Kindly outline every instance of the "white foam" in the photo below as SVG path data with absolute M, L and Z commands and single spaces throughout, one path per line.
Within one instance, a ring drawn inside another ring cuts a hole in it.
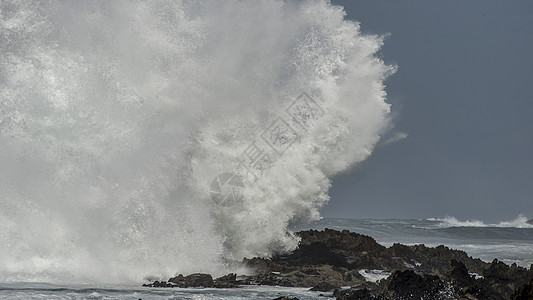
M 529 224 L 527 218 L 521 214 L 513 220 L 509 221 L 504 221 L 497 223 L 485 223 L 481 221 L 477 220 L 459 220 L 452 216 L 447 216 L 444 218 L 432 218 L 426 219 L 429 221 L 438 222 L 438 226 L 443 228 L 448 227 L 501 227 L 524 228 L 533 228 L 533 224 Z
M 8 0 L 0 2 L 1 53 L 0 88 L 0 281 L 34 280 L 78 282 L 98 281 L 119 282 L 141 281 L 143 277 L 166 278 L 176 273 L 209 272 L 216 276 L 228 271 L 218 259 L 269 256 L 273 250 L 293 250 L 299 241 L 287 228 L 289 223 L 319 219 L 319 208 L 329 200 L 330 177 L 366 159 L 388 126 L 389 105 L 385 101 L 383 80 L 395 70 L 374 56 L 382 44 L 382 37 L 361 35 L 358 23 L 345 21 L 343 9 L 323 1 L 302 2 L 266 1 L 53 1 L 30 3 Z M 267 129 L 277 113 L 288 119 L 285 110 L 303 91 L 309 94 L 325 113 L 308 127 L 298 129 L 299 138 L 256 182 L 245 184 L 243 204 L 221 208 L 210 200 L 209 183 L 220 172 L 235 172 L 240 154 Z
M 383 279 L 384 279 L 388 278 L 391 274 L 391 273 L 386 271 L 380 270 L 373 270 L 363 269 L 358 272 L 368 281 L 376 283 Z

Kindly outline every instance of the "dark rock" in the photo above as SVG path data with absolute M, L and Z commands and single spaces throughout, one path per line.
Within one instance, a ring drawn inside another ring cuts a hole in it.
M 491 286 L 487 283 L 485 279 L 477 280 L 469 273 L 465 265 L 461 261 L 452 260 L 446 274 L 446 279 L 453 288 L 455 295 L 462 299 L 466 298 L 467 299 L 499 299 L 494 295 L 498 293 L 493 290 Z
M 180 274 L 177 276 L 169 279 L 168 282 L 173 283 L 177 287 L 185 288 L 194 287 L 203 287 L 205 288 L 214 287 L 214 282 L 212 276 L 209 274 L 196 273 L 184 277 L 184 276 Z
M 151 284 L 143 284 L 143 286 L 148 287 L 154 287 L 158 288 L 161 287 L 165 288 L 168 287 L 172 287 L 173 285 L 164 281 L 155 281 Z
M 531 219 L 527 221 L 528 224 L 533 225 L 533 219 Z
M 263 271 L 267 271 L 269 270 L 268 261 L 262 258 L 254 258 L 250 259 L 244 258 L 242 262 L 244 265 L 253 269 L 254 269 L 259 272 Z
M 214 280 L 214 287 L 219 288 L 234 288 L 238 286 L 236 278 L 236 274 L 232 273 L 231 273 L 224 276 L 218 278 Z
M 326 292 L 331 291 L 335 289 L 337 289 L 340 287 L 337 285 L 335 285 L 331 283 L 327 282 L 323 281 L 325 282 L 321 282 L 309 290 L 314 291 L 319 291 Z
M 533 278 L 532 272 L 522 267 L 518 267 L 515 263 L 509 266 L 502 262 L 494 259 L 488 268 L 483 273 L 484 278 L 487 282 L 498 294 L 507 295 L 506 299 L 519 287 L 527 283 L 529 279 Z
M 533 300 L 533 279 L 531 279 L 528 283 L 521 286 L 511 295 L 511 300 Z
M 327 228 L 323 231 L 319 231 L 313 230 L 303 231 L 296 233 L 301 237 L 300 248 L 304 246 L 325 246 L 331 251 L 322 250 L 323 256 L 322 261 L 329 260 L 327 263 L 331 265 L 347 267 L 351 269 L 356 269 L 366 268 L 375 269 L 380 267 L 373 258 L 373 256 L 383 256 L 386 252 L 387 248 L 379 244 L 371 237 L 350 232 L 346 230 L 341 232 Z
M 283 297 L 279 297 L 272 300 L 299 300 L 299 298 L 293 297 L 289 297 L 281 296 Z
M 350 232 L 346 230 L 340 231 L 326 229 L 322 231 L 310 230 L 297 233 L 301 239 L 299 248 L 291 253 L 278 253 L 270 259 L 264 258 L 245 259 L 241 262 L 228 262 L 235 265 L 240 265 L 255 270 L 256 274 L 248 276 L 229 274 L 213 280 L 209 274 L 178 275 L 167 282 L 156 282 L 143 286 L 164 287 L 209 287 L 232 288 L 241 285 L 271 285 L 297 287 L 313 287 L 313 290 L 326 291 L 342 286 L 352 286 L 348 289 L 337 290 L 333 293 L 337 299 L 423 299 L 509 299 L 512 295 L 524 300 L 530 291 L 533 274 L 533 265 L 529 270 L 515 265 L 509 266 L 497 260 L 489 263 L 468 256 L 466 252 L 451 249 L 442 245 L 434 248 L 423 245 L 415 245 L 409 246 L 397 244 L 387 248 L 379 244 L 371 237 Z M 368 281 L 359 273 L 361 269 L 380 270 L 391 272 L 389 277 L 376 283 Z M 473 277 L 471 273 L 483 275 L 482 279 Z
M 294 266 L 317 265 L 321 265 L 326 264 L 334 266 L 346 266 L 347 264 L 346 259 L 342 256 L 332 251 L 332 249 L 322 242 L 312 242 L 309 244 L 303 244 L 291 254 L 287 256 L 279 256 L 272 259 L 275 261 L 282 264 Z
M 475 281 L 475 280 L 469 273 L 464 263 L 461 262 L 454 259 L 453 258 L 446 274 L 447 278 L 460 286 L 467 286 L 472 285 Z
M 385 280 L 384 286 L 386 289 L 385 294 L 392 298 L 401 298 L 418 299 L 422 298 L 427 299 L 436 299 L 438 294 L 444 288 L 444 283 L 440 280 L 438 276 L 428 275 L 420 275 L 411 270 L 406 270 L 404 271 L 395 271 L 389 278 Z
M 336 289 L 333 294 L 334 296 L 338 300 L 357 300 L 378 299 L 382 299 L 384 298 L 380 296 L 376 296 L 372 291 L 367 288 L 363 288 L 361 289 L 350 289 L 342 290 Z

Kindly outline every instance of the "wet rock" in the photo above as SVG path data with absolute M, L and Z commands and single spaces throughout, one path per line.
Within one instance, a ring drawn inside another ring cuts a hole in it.
M 392 299 L 399 298 L 418 299 L 422 298 L 427 299 L 437 299 L 440 291 L 444 288 L 444 284 L 438 276 L 430 275 L 420 275 L 411 270 L 407 270 L 403 271 L 395 271 L 389 278 L 385 280 L 384 287 L 386 288 L 384 294 Z
M 234 288 L 238 286 L 238 284 L 236 278 L 236 274 L 232 273 L 231 273 L 224 276 L 218 278 L 214 280 L 214 287 L 219 288 Z
M 528 283 L 521 286 L 511 295 L 511 300 L 533 300 L 533 279 L 531 279 Z
M 164 281 L 155 281 L 151 284 L 143 284 L 144 287 L 153 287 L 160 288 L 173 287 L 173 285 Z
M 205 288 L 214 287 L 214 282 L 212 277 L 210 274 L 196 273 L 186 276 L 180 274 L 177 276 L 169 279 L 168 282 L 174 284 L 174 286 L 183 288 L 196 287 L 203 287 Z
M 361 289 L 348 289 L 342 290 L 336 289 L 333 294 L 334 297 L 339 300 L 356 300 L 377 299 L 383 299 L 385 298 L 376 296 L 374 292 L 367 288 L 363 288 Z
M 337 299 L 411 299 L 416 298 L 435 299 L 508 299 L 512 296 L 525 297 L 530 290 L 533 268 L 527 269 L 513 265 L 509 266 L 497 260 L 489 263 L 470 257 L 463 251 L 454 250 L 444 246 L 430 247 L 423 245 L 414 245 L 410 246 L 395 244 L 388 248 L 378 244 L 373 238 L 344 230 L 340 231 L 326 229 L 322 231 L 310 230 L 297 233 L 301 238 L 300 247 L 291 253 L 279 253 L 270 259 L 264 258 L 245 259 L 241 262 L 229 262 L 236 266 L 248 268 L 255 271 L 255 275 L 241 276 L 229 274 L 213 280 L 210 274 L 179 275 L 166 282 L 156 282 L 144 286 L 163 287 L 209 287 L 232 288 L 241 285 L 259 285 L 305 287 L 320 291 L 327 291 L 342 286 L 351 286 L 351 289 L 338 289 L 334 292 Z M 359 273 L 362 269 L 387 271 L 391 276 L 376 283 L 367 280 Z M 483 275 L 482 279 L 473 277 L 472 273 Z
M 496 299 L 490 295 L 494 296 L 496 293 L 490 286 L 485 279 L 477 280 L 471 275 L 465 265 L 461 261 L 452 260 L 445 277 L 455 292 L 455 295 L 463 299 Z
M 327 282 L 324 281 L 319 283 L 309 290 L 314 291 L 319 291 L 326 292 L 334 290 L 340 288 L 339 286 L 331 283 Z
M 475 280 L 470 274 L 464 263 L 463 263 L 454 259 L 451 262 L 447 272 L 446 273 L 446 278 L 460 286 L 469 286 L 473 284 Z
M 315 247 L 324 245 L 331 251 L 322 250 L 322 256 L 324 256 L 329 260 L 328 264 L 336 266 L 341 266 L 353 269 L 370 268 L 375 269 L 380 267 L 373 258 L 377 257 L 384 256 L 387 248 L 379 244 L 371 237 L 343 230 L 342 232 L 325 228 L 327 229 L 321 231 L 311 230 L 298 232 L 297 235 L 301 237 L 300 247 L 305 246 Z
M 281 296 L 283 297 L 279 297 L 272 300 L 299 300 L 299 298 L 295 297 L 289 297 Z
M 500 294 L 505 295 L 510 295 L 519 287 L 527 283 L 533 277 L 533 273 L 529 270 L 522 267 L 518 267 L 515 263 L 509 266 L 502 262 L 494 259 L 490 265 L 483 273 L 484 278 L 491 287 Z
M 256 257 L 256 258 L 249 259 L 245 258 L 243 259 L 242 264 L 257 271 L 258 272 L 266 271 L 270 270 L 269 265 L 269 261 L 265 259 Z
M 309 244 L 303 244 L 291 254 L 287 256 L 279 256 L 274 258 L 273 260 L 281 264 L 294 266 L 317 265 L 322 265 L 326 264 L 334 266 L 346 266 L 347 264 L 345 257 L 336 253 L 326 244 L 322 242 L 312 242 Z

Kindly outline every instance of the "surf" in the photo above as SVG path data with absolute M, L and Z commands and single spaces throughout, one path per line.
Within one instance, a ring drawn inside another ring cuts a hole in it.
M 217 276 L 233 271 L 223 262 L 293 250 L 299 241 L 288 226 L 320 219 L 319 209 L 329 201 L 328 190 L 333 176 L 350 168 L 369 157 L 383 134 L 391 128 L 384 81 L 397 69 L 382 62 L 377 54 L 384 41 L 382 36 L 362 34 L 358 23 L 345 20 L 344 10 L 325 1 L 295 2 L 273 1 L 114 1 L 29 3 L 9 0 L 0 2 L 0 166 L 0 281 L 85 282 L 138 282 L 147 276 L 166 278 L 178 273 L 206 272 Z M 253 178 L 239 166 L 247 149 L 262 142 L 261 151 L 272 153 L 267 166 L 255 169 Z M 226 172 L 243 177 L 242 185 L 212 187 L 213 180 Z M 243 188 L 232 206 L 219 205 L 212 194 Z M 283 129 L 284 135 L 272 134 Z

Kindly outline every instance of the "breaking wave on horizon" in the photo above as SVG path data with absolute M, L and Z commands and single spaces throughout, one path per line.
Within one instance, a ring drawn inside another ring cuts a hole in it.
M 0 281 L 87 282 L 137 282 L 148 276 L 167 278 L 177 273 L 208 272 L 216 276 L 228 272 L 225 259 L 270 255 L 276 251 L 290 251 L 296 248 L 299 239 L 288 229 L 289 225 L 320 219 L 319 210 L 329 199 L 330 178 L 366 159 L 389 127 L 390 105 L 385 101 L 384 80 L 396 70 L 377 57 L 383 37 L 361 34 L 359 24 L 346 20 L 343 8 L 325 1 L 167 1 L 26 1 L 5 0 L 0 5 Z M 275 159 L 252 180 L 244 177 L 239 204 L 228 206 L 218 205 L 211 198 L 211 185 L 216 175 L 237 173 L 241 155 L 257 141 L 263 140 L 274 149 Z M 278 119 L 286 134 L 276 141 L 264 138 Z M 293 105 L 304 95 L 316 113 L 306 114 Z
M 488 227 L 511 228 L 533 228 L 533 224 L 528 223 L 528 218 L 521 214 L 513 220 L 509 221 L 503 221 L 496 223 L 486 223 L 482 221 L 476 220 L 459 220 L 452 216 L 447 216 L 443 218 L 430 218 L 426 220 L 436 222 L 438 227 L 442 228 L 455 227 Z

